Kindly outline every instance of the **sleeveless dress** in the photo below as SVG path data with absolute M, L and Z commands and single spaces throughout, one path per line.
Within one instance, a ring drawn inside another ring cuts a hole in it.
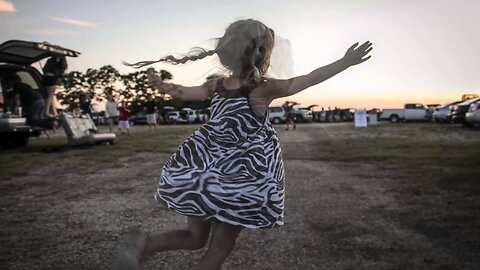
M 167 161 L 163 168 L 155 197 L 157 201 L 163 203 L 166 207 L 186 216 L 197 217 L 205 221 L 222 222 L 247 228 L 271 228 L 280 226 L 284 224 L 284 167 L 278 138 L 274 129 L 268 120 L 268 115 L 260 121 L 251 109 L 248 99 L 249 91 L 238 91 L 235 95 L 226 97 L 218 92 L 230 92 L 234 90 L 224 90 L 222 82 L 217 84 L 211 103 L 211 119 L 192 134 Z

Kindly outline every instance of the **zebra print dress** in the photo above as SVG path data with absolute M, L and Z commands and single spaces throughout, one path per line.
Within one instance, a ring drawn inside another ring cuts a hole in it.
M 155 199 L 178 213 L 208 221 L 224 222 L 230 224 L 247 228 L 271 228 L 283 225 L 284 209 L 284 169 L 279 141 L 274 129 L 268 120 L 268 115 L 262 120 L 257 119 L 250 107 L 248 100 L 248 93 L 227 97 L 219 94 L 218 88 L 220 84 L 217 84 L 217 88 L 213 96 L 211 104 L 211 119 L 192 134 L 169 159 L 164 166 L 155 196 Z

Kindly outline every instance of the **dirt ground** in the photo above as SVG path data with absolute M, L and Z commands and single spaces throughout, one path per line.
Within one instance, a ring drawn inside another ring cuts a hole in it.
M 337 132 L 343 132 L 343 138 L 356 135 L 350 130 L 335 129 L 328 125 L 300 125 L 296 131 L 284 131 L 281 127 L 277 128 L 282 145 L 286 169 L 286 227 L 270 230 L 243 230 L 238 240 L 237 247 L 221 269 L 480 269 L 480 234 L 479 219 L 459 220 L 461 228 L 468 228 L 464 233 L 452 233 L 444 227 L 418 222 L 410 205 L 412 200 L 404 200 L 398 196 L 403 184 L 387 169 L 373 162 L 341 162 L 318 159 L 315 146 L 319 132 L 333 140 L 339 138 Z M 161 231 L 184 226 L 185 218 L 162 207 L 152 199 L 164 160 L 168 159 L 169 153 L 139 153 L 129 157 L 112 157 L 112 166 L 98 167 L 94 173 L 82 174 L 74 171 L 64 172 L 53 165 L 34 170 L 25 175 L 0 182 L 0 269 L 109 269 L 111 258 L 123 233 L 133 226 L 140 226 L 148 232 Z M 205 250 L 195 251 L 175 251 L 159 254 L 146 264 L 145 269 L 192 269 Z M 453 204 L 461 197 L 475 214 L 479 214 L 479 196 L 451 193 L 434 187 L 437 193 L 421 198 L 436 201 L 424 207 L 443 207 L 443 202 L 449 201 Z M 478 133 L 456 136 L 467 139 L 480 137 Z

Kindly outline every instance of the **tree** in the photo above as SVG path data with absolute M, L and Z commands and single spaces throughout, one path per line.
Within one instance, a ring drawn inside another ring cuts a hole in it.
M 154 88 L 149 85 L 147 76 L 146 71 L 139 71 L 131 73 L 122 76 L 122 81 L 125 88 L 118 92 L 119 96 L 118 97 L 118 102 L 126 102 L 134 114 L 135 113 L 143 110 L 145 101 L 146 101 L 148 96 L 153 96 L 154 100 L 158 102 L 162 102 L 166 99 L 165 95 L 160 93 L 159 90 Z M 171 79 L 173 78 L 172 74 L 165 70 L 160 70 L 160 75 L 162 80 Z
M 90 68 L 84 74 L 80 72 L 76 71 L 71 72 L 65 75 L 64 82 L 64 89 L 58 91 L 56 95 L 61 104 L 67 106 L 67 110 L 72 110 L 78 106 L 80 94 L 86 94 L 93 100 L 99 102 L 103 101 L 108 93 L 117 92 L 121 85 L 121 75 L 116 69 L 109 65 L 106 65 L 97 70 Z
M 109 65 L 96 69 L 90 68 L 84 73 L 74 71 L 65 75 L 64 84 L 64 88 L 56 93 L 57 97 L 61 104 L 66 106 L 68 110 L 72 110 L 77 107 L 80 101 L 80 95 L 87 94 L 92 101 L 101 102 L 105 99 L 108 94 L 112 94 L 118 102 L 130 107 L 133 113 L 142 111 L 147 97 L 151 95 L 160 106 L 169 105 L 179 109 L 186 104 L 192 104 L 193 108 L 204 106 L 196 104 L 178 99 L 173 99 L 169 96 L 161 93 L 158 89 L 153 88 L 149 85 L 146 71 L 136 71 L 122 76 L 116 69 Z M 162 80 L 169 80 L 173 78 L 172 74 L 165 70 L 159 70 Z
M 82 93 L 86 93 L 89 95 L 93 94 L 90 90 L 87 84 L 87 80 L 85 74 L 77 71 L 73 71 L 65 75 L 64 80 L 63 88 L 56 92 L 56 96 L 60 103 L 61 104 L 67 106 L 67 110 L 71 111 L 78 106 L 79 102 L 79 98 Z

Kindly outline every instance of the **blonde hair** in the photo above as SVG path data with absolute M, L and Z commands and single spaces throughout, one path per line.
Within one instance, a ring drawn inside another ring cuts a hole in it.
M 270 63 L 270 58 L 274 43 L 275 38 L 274 31 L 257 20 L 248 19 L 246 20 L 240 20 L 233 23 L 226 29 L 225 33 L 222 37 L 217 39 L 217 43 L 214 50 L 206 50 L 202 48 L 196 47 L 185 57 L 178 59 L 171 55 L 167 56 L 155 61 L 143 61 L 131 64 L 124 62 L 125 65 L 139 68 L 159 62 L 167 62 L 173 64 L 183 64 L 189 61 L 196 61 L 212 55 L 217 54 L 220 60 L 221 64 L 235 74 L 243 78 L 257 80 L 265 75 Z

